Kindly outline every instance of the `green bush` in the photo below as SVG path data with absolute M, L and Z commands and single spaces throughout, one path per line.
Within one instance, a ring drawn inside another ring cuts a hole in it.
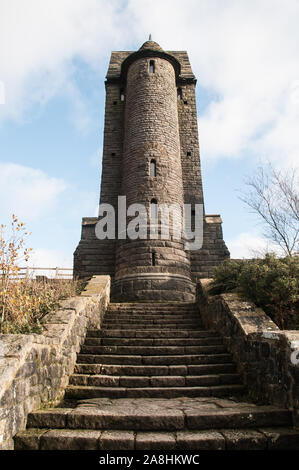
M 236 291 L 245 297 L 251 300 L 258 306 L 262 308 L 281 329 L 299 329 L 299 257 L 294 257 L 278 258 L 273 254 L 267 254 L 263 259 L 247 260 L 226 260 L 220 266 L 215 269 L 214 278 L 210 292 L 216 294 L 232 291 Z

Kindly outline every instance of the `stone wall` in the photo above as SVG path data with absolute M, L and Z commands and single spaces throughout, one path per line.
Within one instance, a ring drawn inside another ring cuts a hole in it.
M 0 450 L 13 449 L 13 436 L 18 432 L 25 429 L 28 413 L 41 407 L 56 405 L 63 399 L 65 389 L 68 384 L 69 377 L 73 372 L 76 361 L 77 355 L 84 340 L 88 328 L 99 328 L 110 297 L 110 278 L 106 276 L 94 276 L 89 282 L 81 295 L 61 302 L 60 309 L 45 316 L 43 320 L 44 334 L 21 335 L 17 334 L 0 334 Z
M 211 280 L 201 280 L 197 286 L 197 295 L 198 303 L 204 325 L 219 332 L 224 338 L 225 343 L 238 365 L 238 372 L 242 374 L 245 384 L 248 388 L 249 394 L 254 401 L 282 406 L 293 410 L 294 425 L 299 426 L 299 331 L 280 330 L 266 314 L 262 309 L 256 307 L 252 302 L 243 300 L 236 294 L 232 293 L 213 296 L 208 296 L 208 285 Z
M 99 219 L 96 217 L 87 217 L 82 219 L 81 239 L 74 253 L 74 275 L 81 279 L 88 279 L 95 275 L 108 275 L 112 277 L 114 276 L 115 257 L 115 240 L 105 239 L 107 240 L 100 240 L 96 237 L 95 226 Z
M 190 251 L 191 265 L 191 271 L 194 280 L 212 277 L 215 268 L 227 258 L 229 258 L 230 254 L 223 239 L 222 226 L 222 221 L 220 215 L 205 215 L 203 227 L 203 247 L 199 250 Z

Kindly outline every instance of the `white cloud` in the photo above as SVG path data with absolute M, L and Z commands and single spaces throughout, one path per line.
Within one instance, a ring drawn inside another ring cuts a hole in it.
M 1 217 L 4 219 L 13 213 L 23 220 L 29 221 L 37 218 L 51 208 L 55 203 L 59 195 L 67 188 L 67 184 L 61 179 L 50 177 L 41 170 L 11 163 L 0 163 L 0 205 Z
M 6 104 L 0 108 L 0 118 L 10 117 L 19 118 L 35 103 L 44 103 L 57 93 L 64 92 L 74 104 L 75 123 L 83 132 L 90 124 L 89 111 L 74 80 L 77 58 L 100 72 L 103 79 L 111 50 L 131 49 L 133 44 L 141 44 L 149 33 L 166 49 L 188 49 L 193 69 L 201 85 L 215 97 L 204 111 L 199 108 L 200 138 L 202 155 L 205 159 L 238 158 L 247 151 L 252 157 L 267 158 L 273 162 L 294 163 L 299 153 L 299 113 L 298 86 L 299 74 L 298 48 L 299 38 L 299 0 L 238 0 L 184 0 L 127 0 L 53 0 L 45 2 L 38 0 L 2 0 L 0 23 L 0 80 L 4 81 L 6 92 Z
M 5 87 L 3 82 L 1 80 L 0 83 L 0 105 L 3 105 L 5 102 Z
M 234 259 L 251 258 L 256 256 L 260 256 L 268 252 L 274 252 L 278 254 L 282 254 L 278 247 L 272 243 L 268 240 L 257 235 L 253 233 L 248 233 L 244 232 L 239 234 L 235 237 L 226 241 L 226 243 L 230 252 L 230 257 Z
M 0 78 L 6 85 L 6 106 L 1 109 L 2 117 L 20 118 L 25 110 L 33 104 L 45 102 L 71 82 L 75 70 L 74 59 L 80 59 L 97 68 L 103 59 L 108 60 L 109 49 L 117 44 L 119 15 L 116 10 L 120 8 L 120 2 L 116 0 L 54 0 L 43 2 L 39 0 L 1 0 L 0 33 Z
M 200 84 L 216 97 L 203 112 L 199 109 L 200 142 L 203 158 L 214 160 L 220 158 L 239 158 L 249 151 L 251 156 L 268 159 L 275 163 L 283 164 L 294 163 L 299 153 L 299 141 L 298 137 L 299 121 L 298 85 L 299 73 L 298 48 L 299 40 L 299 2 L 295 0 L 251 0 L 225 0 L 187 0 L 183 3 L 177 0 L 151 1 L 130 0 L 129 5 L 136 18 L 138 37 L 142 38 L 144 31 L 151 31 L 154 37 L 163 47 L 173 49 L 187 49 L 191 60 L 191 64 Z
M 72 254 L 67 254 L 63 252 L 56 250 L 52 250 L 37 248 L 33 252 L 30 257 L 28 264 L 31 267 L 35 267 L 54 268 L 58 267 L 63 268 L 72 268 L 73 263 L 73 259 Z

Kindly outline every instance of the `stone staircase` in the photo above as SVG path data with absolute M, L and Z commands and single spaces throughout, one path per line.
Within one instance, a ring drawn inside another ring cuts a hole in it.
M 117 303 L 109 305 L 101 330 L 88 331 L 86 339 L 78 357 L 76 367 L 65 393 L 65 400 L 59 407 L 31 412 L 28 417 L 27 430 L 15 436 L 15 448 L 55 450 L 73 449 L 100 450 L 170 450 L 263 449 L 299 449 L 299 431 L 293 430 L 291 411 L 271 406 L 259 406 L 246 401 L 246 392 L 231 356 L 226 349 L 220 336 L 214 331 L 203 329 L 196 305 L 183 303 Z

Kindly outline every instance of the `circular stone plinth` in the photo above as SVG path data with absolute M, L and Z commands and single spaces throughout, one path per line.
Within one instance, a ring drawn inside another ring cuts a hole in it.
M 120 301 L 166 301 L 195 302 L 195 286 L 190 279 L 184 276 L 167 273 L 139 273 L 134 275 L 130 275 L 117 279 L 112 282 L 111 293 L 111 298 L 113 302 Z

